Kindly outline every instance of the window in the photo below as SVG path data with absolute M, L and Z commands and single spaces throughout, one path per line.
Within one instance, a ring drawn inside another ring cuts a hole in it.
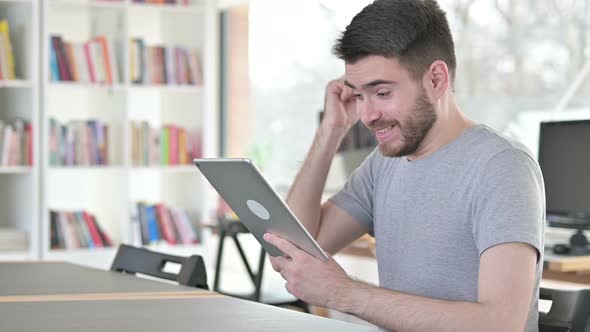
M 440 5 L 447 13 L 455 41 L 458 64 L 455 90 L 460 108 L 475 120 L 522 141 L 535 152 L 539 121 L 548 118 L 590 118 L 590 100 L 583 97 L 590 95 L 590 0 L 557 0 L 539 1 L 505 0 L 441 0 Z M 330 53 L 333 42 L 358 11 L 371 1 L 305 0 L 251 0 L 242 13 L 242 28 L 232 32 L 229 37 L 242 38 L 240 46 L 229 46 L 228 54 L 239 53 L 240 69 L 229 70 L 230 77 L 237 77 L 239 82 L 227 101 L 236 105 L 228 110 L 228 155 L 253 157 L 273 184 L 283 193 L 287 190 L 304 160 L 318 125 L 318 112 L 323 108 L 324 90 L 326 82 L 343 74 L 344 64 Z

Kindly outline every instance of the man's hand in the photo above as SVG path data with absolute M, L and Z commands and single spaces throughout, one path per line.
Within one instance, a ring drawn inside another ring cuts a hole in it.
M 344 78 L 340 78 L 329 82 L 326 88 L 324 111 L 325 111 L 322 123 L 331 128 L 332 129 L 341 129 L 347 131 L 359 120 L 359 115 L 356 110 L 356 100 L 350 87 L 346 86 L 344 83 Z
M 339 298 L 339 293 L 349 287 L 353 287 L 354 281 L 348 277 L 346 273 L 338 263 L 331 257 L 325 263 L 301 250 L 289 242 L 275 235 L 268 233 L 264 235 L 264 240 L 275 246 L 288 256 L 284 257 L 270 257 L 273 268 L 287 281 L 286 288 L 289 292 L 298 298 L 308 303 L 325 307 L 332 307 Z

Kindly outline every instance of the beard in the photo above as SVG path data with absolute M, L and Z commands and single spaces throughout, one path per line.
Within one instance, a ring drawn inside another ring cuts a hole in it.
M 389 157 L 398 157 L 410 155 L 414 153 L 419 149 L 422 142 L 436 121 L 437 115 L 434 107 L 427 98 L 423 87 L 421 87 L 420 92 L 416 99 L 407 119 L 395 125 L 401 130 L 401 139 L 397 141 L 387 141 L 379 144 L 379 149 L 384 156 Z

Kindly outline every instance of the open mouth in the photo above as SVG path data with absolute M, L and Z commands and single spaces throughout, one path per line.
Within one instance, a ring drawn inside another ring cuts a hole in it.
M 393 129 L 394 126 L 392 124 L 391 126 L 378 130 L 375 132 L 379 135 L 384 135 L 386 134 Z
M 393 125 L 386 127 L 375 131 L 376 136 L 379 141 L 383 141 L 387 139 L 391 135 L 392 131 L 392 130 L 395 126 L 396 125 Z

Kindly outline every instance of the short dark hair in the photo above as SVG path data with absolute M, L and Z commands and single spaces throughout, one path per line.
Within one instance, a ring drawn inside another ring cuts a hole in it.
M 333 48 L 333 53 L 347 63 L 354 63 L 367 56 L 376 55 L 388 58 L 396 58 L 404 67 L 408 69 L 414 79 L 419 80 L 434 61 L 441 60 L 448 65 L 452 83 L 455 77 L 456 63 L 454 44 L 445 12 L 441 9 L 435 0 L 375 0 L 355 16 L 336 42 Z

